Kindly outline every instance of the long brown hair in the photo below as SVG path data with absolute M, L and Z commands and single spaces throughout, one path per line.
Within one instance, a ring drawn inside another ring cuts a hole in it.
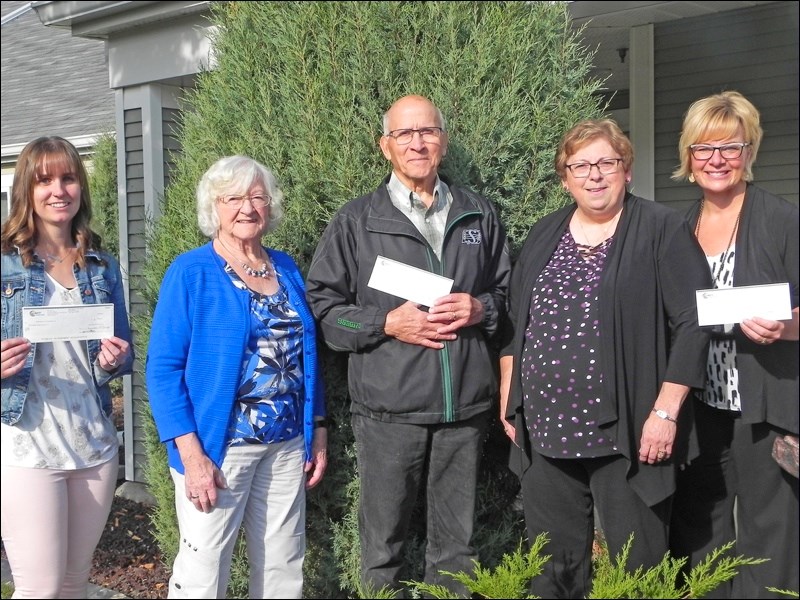
M 100 236 L 91 230 L 90 225 L 92 214 L 88 177 L 85 167 L 76 148 L 68 141 L 58 136 L 38 137 L 27 144 L 20 154 L 16 165 L 12 189 L 10 213 L 7 221 L 3 224 L 0 244 L 3 253 L 10 253 L 18 249 L 24 266 L 29 266 L 33 259 L 34 249 L 38 241 L 34 213 L 33 191 L 38 179 L 59 167 L 76 175 L 79 181 L 81 190 L 81 202 L 77 213 L 71 223 L 71 235 L 77 247 L 77 261 L 82 268 L 85 264 L 85 252 L 90 249 L 98 251 L 102 248 Z

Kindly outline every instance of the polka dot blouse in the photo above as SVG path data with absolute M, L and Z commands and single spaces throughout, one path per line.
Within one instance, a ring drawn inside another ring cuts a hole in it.
M 599 313 L 598 290 L 609 250 L 614 238 L 610 237 L 597 246 L 589 247 L 577 244 L 567 227 L 553 255 L 534 285 L 522 356 L 521 372 L 526 420 L 533 448 L 544 455 L 555 458 L 573 458 L 607 456 L 618 452 L 614 442 L 598 425 L 603 377 L 600 361 Z

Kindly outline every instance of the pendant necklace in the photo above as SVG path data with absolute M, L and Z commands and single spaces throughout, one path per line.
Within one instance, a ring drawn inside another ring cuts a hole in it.
M 721 279 L 726 260 L 730 257 L 730 251 L 733 244 L 740 221 L 744 205 L 744 200 L 743 200 L 729 239 L 726 249 L 721 255 L 719 264 L 716 274 L 712 269 L 712 274 L 715 286 L 721 281 Z M 699 214 L 694 233 L 695 233 L 695 237 L 699 239 L 699 234 L 705 203 L 705 198 L 702 198 L 700 205 Z
M 267 262 L 263 262 L 260 269 L 255 269 L 249 265 L 246 261 L 241 261 L 241 267 L 246 274 L 252 277 L 267 279 L 273 274 Z M 235 254 L 224 242 L 218 235 L 217 239 L 228 252 L 235 256 Z
M 76 248 L 68 248 L 66 253 L 62 256 L 58 256 L 45 251 L 42 251 L 43 256 L 47 262 L 54 264 L 61 264 L 72 252 Z
M 596 248 L 602 244 L 608 237 L 608 233 L 612 225 L 616 223 L 616 217 L 621 213 L 617 213 L 609 222 L 604 229 L 602 233 L 602 239 L 598 244 L 592 245 L 591 241 L 584 228 L 582 223 L 582 219 L 576 217 L 580 229 L 588 243 L 588 245 L 578 244 L 579 251 L 586 259 L 596 252 Z

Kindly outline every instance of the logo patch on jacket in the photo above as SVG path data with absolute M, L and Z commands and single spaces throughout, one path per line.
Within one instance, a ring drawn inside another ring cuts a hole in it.
M 361 329 L 362 325 L 361 323 L 355 322 L 342 318 L 337 318 L 337 324 L 344 327 L 352 329 Z
M 482 240 L 482 233 L 480 229 L 466 229 L 462 231 L 462 244 L 466 244 L 475 245 L 481 244 Z

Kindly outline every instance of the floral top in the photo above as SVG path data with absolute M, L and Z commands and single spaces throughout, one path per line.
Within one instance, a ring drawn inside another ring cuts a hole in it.
M 291 306 L 286 290 L 279 280 L 279 289 L 274 295 L 263 295 L 248 289 L 232 268 L 228 265 L 224 268 L 236 286 L 251 292 L 251 321 L 250 340 L 244 355 L 237 403 L 234 403 L 229 430 L 229 445 L 245 443 L 264 444 L 287 441 L 303 434 L 303 414 L 302 407 L 303 375 L 302 352 L 303 328 L 298 312 Z
M 96 398 L 96 391 L 88 358 L 87 343 L 83 341 L 37 342 L 25 410 L 14 426 L 2 424 L 2 465 L 7 466 L 67 470 L 89 468 L 116 458 L 118 450 L 118 441 L 116 429 L 111 420 L 104 412 Z M 49 275 L 45 273 L 44 306 L 81 305 L 80 288 L 67 289 Z

